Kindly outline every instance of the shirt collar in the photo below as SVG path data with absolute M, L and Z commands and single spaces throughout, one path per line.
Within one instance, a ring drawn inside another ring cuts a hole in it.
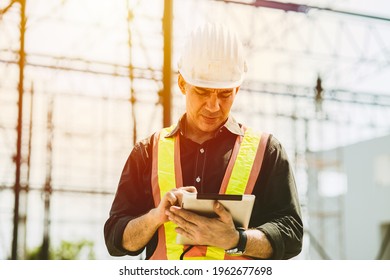
M 215 136 L 218 136 L 217 135 L 225 130 L 227 130 L 233 134 L 241 136 L 244 136 L 244 134 L 239 123 L 230 115 L 229 116 L 227 120 L 217 131 Z M 182 135 L 186 134 L 185 133 L 185 126 L 186 114 L 183 114 L 181 118 L 179 120 L 175 128 L 170 133 L 165 136 L 167 138 L 172 137 L 179 133 Z
M 181 118 L 179 120 L 175 128 L 168 134 L 164 137 L 169 138 L 175 136 L 176 134 L 180 132 L 182 136 L 184 133 L 185 124 L 184 126 L 185 116 L 185 114 L 183 114 Z

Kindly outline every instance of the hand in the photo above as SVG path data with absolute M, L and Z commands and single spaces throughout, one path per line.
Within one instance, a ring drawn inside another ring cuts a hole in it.
M 207 245 L 219 247 L 225 249 L 229 249 L 234 247 L 238 244 L 239 235 L 236 229 L 231 215 L 217 200 L 214 204 L 214 211 L 218 217 L 214 218 L 208 218 L 183 209 L 177 206 L 171 206 L 166 212 L 168 219 L 178 225 L 176 232 L 184 236 L 193 240 L 196 244 L 203 245 Z
M 159 224 L 162 224 L 168 221 L 168 217 L 166 215 L 166 210 L 167 210 L 172 206 L 177 205 L 177 206 L 181 205 L 182 198 L 184 190 L 185 191 L 195 193 L 197 192 L 196 188 L 192 186 L 187 186 L 189 187 L 182 187 L 173 189 L 167 192 L 161 200 L 159 205 L 158 206 L 155 210 L 156 210 L 157 219 L 159 220 Z
M 127 224 L 122 237 L 122 245 L 126 250 L 131 251 L 135 251 L 139 250 L 145 246 L 151 239 L 155 233 L 158 228 L 164 223 L 168 221 L 168 218 L 165 213 L 172 205 L 180 205 L 182 199 L 182 195 L 184 191 L 192 192 L 196 192 L 196 187 L 183 187 L 178 189 L 173 189 L 165 194 L 161 200 L 158 206 L 147 213 L 129 221 Z

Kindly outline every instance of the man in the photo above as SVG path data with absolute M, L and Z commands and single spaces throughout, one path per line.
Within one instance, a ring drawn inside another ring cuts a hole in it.
M 246 65 L 241 44 L 236 36 L 220 25 L 209 24 L 200 28 L 191 36 L 179 61 L 178 85 L 186 100 L 186 112 L 175 126 L 163 129 L 135 145 L 124 167 L 114 201 L 104 229 L 105 239 L 109 253 L 115 256 L 138 255 L 146 248 L 146 259 L 286 259 L 296 256 L 301 251 L 303 230 L 294 177 L 284 149 L 276 139 L 270 135 L 257 133 L 235 121 L 230 111 L 246 71 Z M 205 193 L 250 193 L 257 196 L 248 229 L 236 228 L 229 212 L 219 203 L 215 201 L 214 208 L 217 218 L 207 218 L 179 208 L 182 191 Z M 200 245 L 186 246 L 176 244 L 177 233 L 190 238 Z

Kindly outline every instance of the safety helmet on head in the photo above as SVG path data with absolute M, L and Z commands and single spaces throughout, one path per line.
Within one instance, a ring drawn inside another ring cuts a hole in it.
M 210 88 L 233 88 L 241 85 L 244 79 L 244 75 L 247 70 L 242 44 L 234 33 L 221 24 L 209 23 L 199 27 L 192 33 L 186 44 L 178 63 L 178 68 L 179 72 L 183 77 L 186 82 L 194 86 Z

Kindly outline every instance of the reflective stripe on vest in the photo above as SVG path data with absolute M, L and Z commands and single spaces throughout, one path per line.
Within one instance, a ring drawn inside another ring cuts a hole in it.
M 220 189 L 220 193 L 233 194 L 251 194 L 260 171 L 268 136 L 267 134 L 261 135 L 243 127 L 244 137 L 238 135 Z M 179 134 L 174 137 L 165 137 L 174 129 L 175 125 L 170 127 L 162 129 L 160 132 L 155 134 L 153 144 L 152 183 L 153 196 L 155 205 L 157 208 L 161 199 L 166 193 L 174 188 L 178 188 L 183 186 L 180 159 L 180 138 Z M 171 222 L 167 222 L 158 229 L 158 244 L 154 252 L 150 259 L 160 259 L 178 260 L 187 246 L 176 244 L 176 233 L 174 229 L 177 226 Z M 184 259 L 249 259 L 242 256 L 234 256 L 226 255 L 224 249 L 210 246 L 195 246 L 185 254 Z

